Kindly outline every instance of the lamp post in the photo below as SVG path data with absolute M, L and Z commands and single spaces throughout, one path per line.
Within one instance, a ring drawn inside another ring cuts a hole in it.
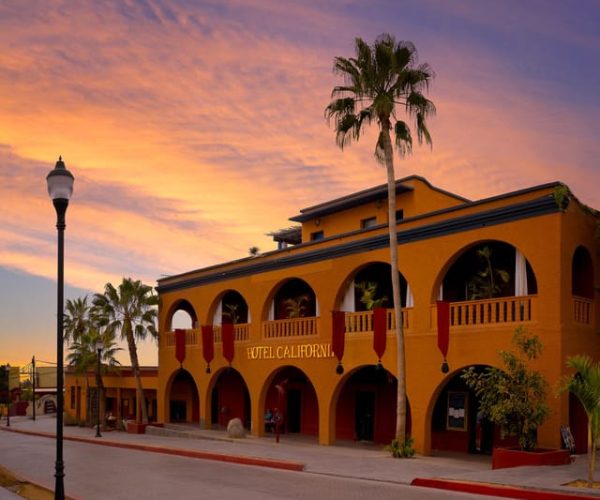
M 6 365 L 8 384 L 8 393 L 7 414 L 7 422 L 6 426 L 10 428 L 10 405 L 11 401 L 10 380 L 10 368 L 11 370 L 10 363 Z
M 96 342 L 97 364 L 97 371 L 96 404 L 96 412 L 97 416 L 96 427 L 96 433 L 95 437 L 102 437 L 100 430 L 100 390 L 101 364 L 101 355 L 103 347 L 102 341 L 99 338 Z
M 73 191 L 74 177 L 66 168 L 60 156 L 54 169 L 50 171 L 46 178 L 47 182 L 48 192 L 57 213 L 57 222 L 56 227 L 58 232 L 57 273 L 57 402 L 56 437 L 55 484 L 55 500 L 64 500 L 64 473 L 63 450 L 63 415 L 64 405 L 63 382 L 63 340 L 64 302 L 64 244 L 65 216 L 69 201 Z

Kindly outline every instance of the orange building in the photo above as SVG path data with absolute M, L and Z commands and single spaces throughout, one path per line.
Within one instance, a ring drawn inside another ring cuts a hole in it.
M 268 409 L 282 413 L 286 432 L 314 435 L 322 445 L 342 440 L 365 440 L 386 443 L 394 436 L 396 394 L 395 353 L 387 224 L 387 193 L 385 184 L 301 210 L 291 221 L 300 225 L 272 234 L 280 249 L 158 280 L 159 320 L 158 420 L 194 422 L 209 427 L 225 425 L 230 418 L 239 417 L 255 436 L 266 434 L 264 416 Z M 492 424 L 477 421 L 477 399 L 459 376 L 466 367 L 501 366 L 497 351 L 511 348 L 512 333 L 520 325 L 539 335 L 545 348 L 542 357 L 534 364 L 553 387 L 565 373 L 565 359 L 574 354 L 587 353 L 600 360 L 597 297 L 599 241 L 595 238 L 597 213 L 580 204 L 560 183 L 551 183 L 473 202 L 438 188 L 416 175 L 397 181 L 397 230 L 406 348 L 408 426 L 418 452 L 428 454 L 433 449 L 488 452 L 500 436 Z M 538 433 L 541 447 L 560 446 L 560 425 L 570 425 L 578 442 L 585 442 L 585 422 L 577 403 L 566 394 L 556 398 L 553 390 L 547 400 L 553 411 Z M 443 356 L 438 347 L 437 315 L 439 299 L 449 303 L 448 373 L 441 371 Z M 372 302 L 388 307 L 386 346 L 380 360 L 373 347 L 374 325 Z M 343 374 L 337 374 L 338 358 L 332 350 L 333 330 L 339 341 L 339 320 L 335 327 L 332 311 L 343 311 L 344 341 Z M 174 328 L 182 316 L 187 322 L 185 329 Z M 498 277 L 490 284 L 489 275 Z
M 130 419 L 135 420 L 140 413 L 140 403 L 137 399 L 135 380 L 130 366 L 114 367 L 111 372 L 103 374 L 102 381 L 104 388 L 105 403 L 104 407 L 106 414 L 103 419 L 110 413 L 118 421 Z M 73 422 L 95 422 L 95 414 L 96 380 L 95 373 L 78 374 L 69 366 L 65 371 L 65 395 L 64 402 L 65 412 L 72 417 Z M 156 367 L 140 367 L 140 371 L 144 393 L 144 397 L 150 421 L 156 421 L 157 413 L 157 389 L 158 371 Z

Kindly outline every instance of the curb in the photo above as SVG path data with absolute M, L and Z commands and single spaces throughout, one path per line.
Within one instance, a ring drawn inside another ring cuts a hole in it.
M 415 478 L 410 484 L 413 486 L 440 489 L 475 494 L 494 496 L 517 499 L 532 500 L 600 500 L 599 496 L 590 496 L 585 494 L 561 492 L 546 490 L 524 488 L 500 484 L 486 483 L 431 478 Z
M 189 450 L 173 448 L 166 448 L 150 445 L 141 445 L 107 440 L 103 439 L 102 441 L 79 437 L 71 436 L 64 436 L 63 440 L 90 444 L 157 453 L 192 458 L 202 459 L 262 467 L 299 472 L 303 472 L 305 468 L 304 463 L 249 456 L 221 454 L 222 453 Z M 50 438 L 55 438 L 55 434 L 51 433 L 3 428 L 0 430 L 34 436 Z

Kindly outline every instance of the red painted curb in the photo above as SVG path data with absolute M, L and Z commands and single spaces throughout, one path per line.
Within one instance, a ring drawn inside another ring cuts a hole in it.
M 172 455 L 191 458 L 204 459 L 232 463 L 302 472 L 304 469 L 304 464 L 297 462 L 239 455 L 230 455 L 213 452 L 207 452 L 181 449 L 171 448 L 163 448 L 156 446 L 117 442 L 103 439 L 93 439 L 70 436 L 63 436 L 64 440 L 79 442 L 103 446 L 107 446 Z M 1 430 L 40 437 L 55 438 L 55 435 L 51 433 L 2 428 Z
M 533 500 L 599 500 L 600 497 L 576 493 L 559 492 L 547 490 L 538 490 L 505 485 L 499 485 L 488 483 L 482 483 L 429 478 L 415 478 L 410 484 L 415 486 L 448 490 L 469 493 L 518 499 Z

